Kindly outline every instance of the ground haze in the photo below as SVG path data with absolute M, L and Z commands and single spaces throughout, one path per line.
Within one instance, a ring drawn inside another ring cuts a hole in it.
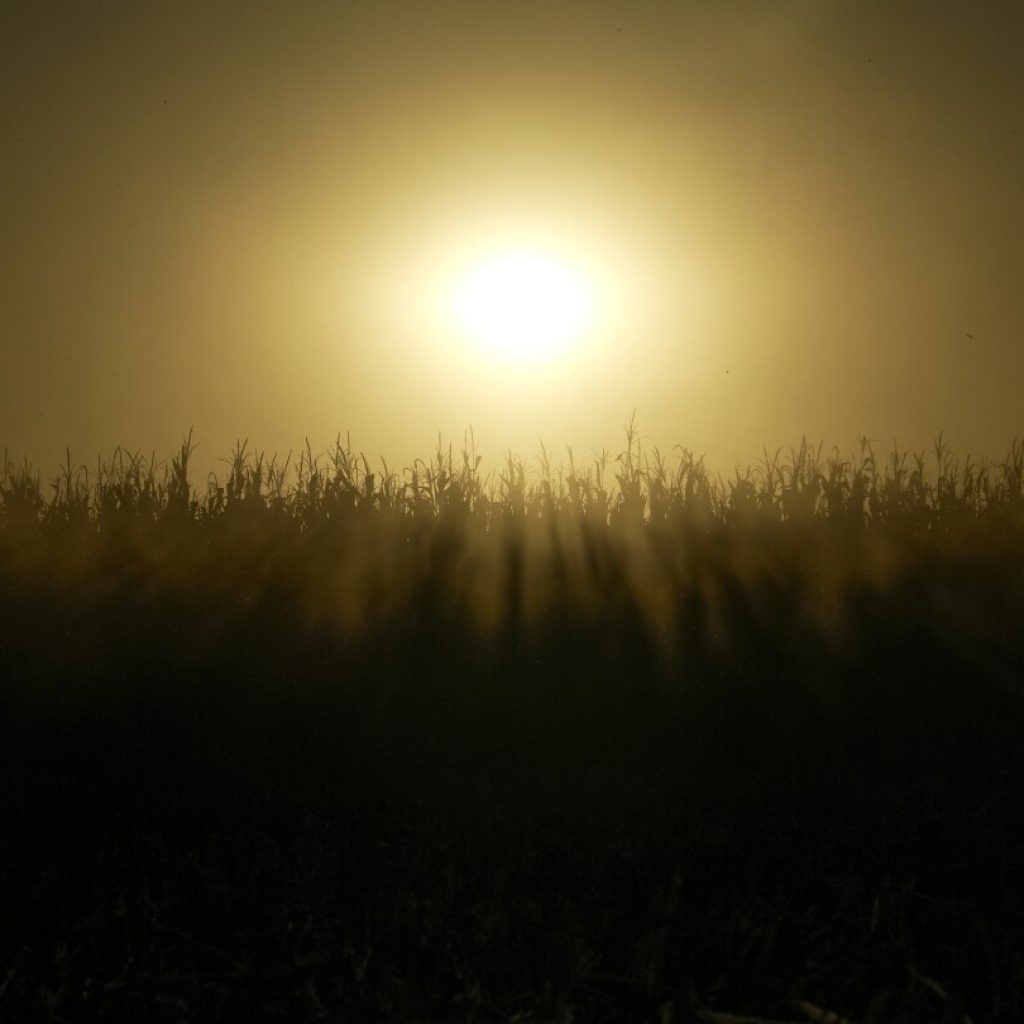
M 641 449 L 631 426 L 623 451 L 605 461 L 528 470 L 514 455 L 494 478 L 480 477 L 476 452 L 442 447 L 401 474 L 379 473 L 345 445 L 285 463 L 238 447 L 224 478 L 191 487 L 188 440 L 162 469 L 123 451 L 89 475 L 72 465 L 46 496 L 28 466 L 7 465 L 0 536 L 4 810 L 0 1009 L 11 1019 L 105 1019 L 724 1020 L 723 1012 L 796 1020 L 831 1011 L 858 1021 L 1018 1020 L 1023 1006 L 1018 778 L 1024 597 L 1024 447 L 989 467 L 957 459 L 941 441 L 928 459 L 862 450 L 847 461 L 802 445 L 723 481 L 683 449 L 668 461 Z

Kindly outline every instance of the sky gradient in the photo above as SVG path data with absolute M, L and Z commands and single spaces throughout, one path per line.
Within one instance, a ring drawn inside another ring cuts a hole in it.
M 470 423 L 492 459 L 506 449 L 617 447 L 632 409 L 649 444 L 689 446 L 722 471 L 806 436 L 852 452 L 858 434 L 920 450 L 942 429 L 958 451 L 1000 458 L 1024 428 L 1024 5 L 922 2 L 660 3 L 21 3 L 0 8 L 0 447 L 51 474 L 67 446 L 85 463 L 119 445 L 167 455 L 191 426 L 207 461 L 227 454 L 236 438 L 282 454 L 310 439 L 316 450 L 348 430 L 356 447 L 400 465 L 428 452 L 439 431 L 457 444 Z M 450 277 L 476 253 L 508 239 L 524 240 L 584 268 L 600 289 L 603 313 L 569 360 L 513 374 L 455 336 L 448 315 Z

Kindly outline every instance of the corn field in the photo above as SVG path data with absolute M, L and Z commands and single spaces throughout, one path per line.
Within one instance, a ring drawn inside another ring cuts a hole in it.
M 502 520 L 564 516 L 599 524 L 684 524 L 699 528 L 766 523 L 819 521 L 866 529 L 894 526 L 943 531 L 975 522 L 1017 528 L 1024 522 L 1024 440 L 1013 440 L 1009 453 L 999 462 L 957 457 L 940 434 L 930 453 L 893 450 L 882 457 L 868 437 L 859 438 L 859 451 L 844 458 L 837 449 L 827 455 L 804 439 L 798 446 L 765 454 L 761 463 L 726 478 L 707 469 L 703 458 L 678 445 L 669 456 L 656 448 L 645 452 L 633 420 L 626 427 L 626 448 L 613 456 L 606 449 L 581 464 L 570 447 L 565 461 L 555 466 L 546 447 L 530 463 L 509 451 L 500 469 L 483 475 L 474 435 L 468 433 L 458 453 L 439 440 L 433 455 L 398 473 L 381 460 L 379 469 L 339 437 L 327 452 L 315 454 L 310 446 L 281 458 L 239 443 L 225 462 L 228 468 L 197 487 L 188 476 L 194 448 L 191 432 L 168 462 L 121 448 L 91 468 L 67 457 L 58 474 L 44 487 L 39 471 L 5 453 L 0 480 L 0 513 L 7 533 L 46 531 L 72 526 L 107 531 L 130 525 L 258 521 L 307 531 L 360 516 L 390 521 L 472 519 L 486 528 Z
M 194 480 L 191 433 L 166 462 L 124 448 L 88 467 L 68 456 L 53 479 L 5 454 L 0 488 L 0 1018 L 15 1020 L 706 1020 L 845 1020 L 871 1024 L 1024 1020 L 1019 761 L 1024 707 L 1024 442 L 996 463 L 956 457 L 941 435 L 929 453 L 882 453 L 864 437 L 849 456 L 804 442 L 723 477 L 689 449 L 646 449 L 632 419 L 620 452 L 505 457 L 488 470 L 472 434 L 401 471 L 372 462 L 340 437 L 328 451 L 272 456 L 240 443 L 205 480 Z

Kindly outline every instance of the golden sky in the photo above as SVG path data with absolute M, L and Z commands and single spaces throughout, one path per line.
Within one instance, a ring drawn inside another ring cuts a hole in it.
M 651 444 L 686 444 L 723 470 L 804 436 L 852 451 L 860 434 L 921 449 L 943 428 L 958 451 L 1001 457 L 1024 423 L 1024 4 L 916 2 L 405 2 L 4 2 L 0 15 L 0 445 L 52 471 L 67 444 L 85 462 L 119 444 L 167 454 L 191 425 L 208 459 L 225 454 L 238 436 L 269 450 L 325 446 L 347 429 L 355 446 L 399 464 L 428 452 L 439 431 L 457 443 L 472 423 L 488 457 L 512 449 L 617 447 L 632 409 Z M 556 358 L 508 362 L 459 332 L 453 293 L 487 255 L 512 250 L 553 258 L 586 281 L 594 308 L 582 334 Z

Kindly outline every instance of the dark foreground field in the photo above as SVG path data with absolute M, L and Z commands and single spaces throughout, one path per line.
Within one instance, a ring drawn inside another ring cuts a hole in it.
M 130 458 L 89 480 L 69 469 L 46 502 L 28 472 L 7 468 L 0 547 L 0 1019 L 14 1021 L 442 1020 L 727 1021 L 726 1014 L 797 1021 L 988 1022 L 1024 1020 L 1024 815 L 1020 771 L 1024 716 L 1024 520 L 1019 461 L 988 477 L 940 463 L 935 483 L 883 465 L 801 462 L 715 487 L 693 459 L 675 477 L 620 457 L 616 487 L 606 490 L 599 469 L 527 485 L 512 462 L 487 491 L 472 459 L 424 466 L 404 482 L 348 462 L 302 464 L 290 490 L 241 451 L 228 480 L 198 497 L 186 486 L 187 447 L 161 480 Z

